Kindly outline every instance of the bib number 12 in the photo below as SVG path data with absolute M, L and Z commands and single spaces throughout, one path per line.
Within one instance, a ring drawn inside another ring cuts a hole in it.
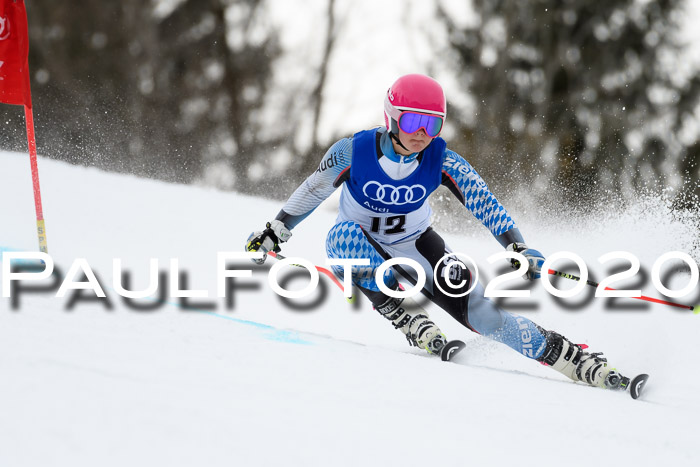
M 381 228 L 384 227 L 384 234 L 389 235 L 403 233 L 407 230 L 405 230 L 406 215 L 396 215 L 398 216 L 380 217 L 372 217 L 372 219 L 370 231 L 374 233 L 380 233 Z M 385 225 L 382 226 L 382 220 Z

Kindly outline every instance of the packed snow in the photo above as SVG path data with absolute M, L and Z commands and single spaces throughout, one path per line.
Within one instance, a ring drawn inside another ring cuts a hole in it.
M 275 216 L 282 203 L 240 195 L 101 172 L 41 158 L 39 162 L 49 252 L 63 279 L 76 259 L 84 258 L 108 298 L 99 301 L 92 290 L 69 290 L 63 298 L 55 297 L 59 285 L 52 280 L 22 281 L 13 298 L 0 298 L 0 466 L 249 465 L 321 466 L 394 465 L 698 465 L 696 424 L 700 416 L 698 357 L 700 353 L 700 315 L 632 299 L 594 299 L 592 287 L 572 299 L 556 300 L 537 282 L 529 299 L 504 299 L 501 305 L 596 351 L 604 351 L 612 365 L 631 376 L 644 372 L 652 376 L 643 399 L 573 383 L 557 373 L 466 330 L 440 309 L 426 305 L 449 338 L 466 340 L 467 348 L 450 364 L 415 349 L 362 299 L 354 306 L 322 275 L 324 290 L 286 305 L 267 283 L 272 259 L 262 268 L 243 260 L 228 267 L 253 270 L 250 278 L 236 278 L 226 298 L 217 298 L 217 252 L 241 252 L 248 234 Z M 669 250 L 693 255 L 698 233 L 688 219 L 674 215 L 665 202 L 646 199 L 625 208 L 614 206 L 599 217 L 546 219 L 534 205 L 528 212 L 512 212 L 529 244 L 547 254 L 571 250 L 584 260 L 596 280 L 625 268 L 597 262 L 603 254 L 624 249 L 639 257 L 643 270 L 632 280 L 615 284 L 663 299 L 649 278 L 654 261 Z M 26 154 L 0 152 L 0 252 L 37 251 L 29 161 Z M 130 290 L 144 290 L 149 284 L 149 261 L 154 257 L 163 276 L 157 291 L 166 291 L 171 258 L 179 260 L 180 290 L 208 291 L 208 298 L 135 299 L 130 305 L 115 290 L 112 267 L 116 257 L 131 276 Z M 330 202 L 297 227 L 282 253 L 325 265 L 324 237 L 336 217 Z M 486 259 L 502 249 L 484 228 L 446 237 L 452 249 L 473 257 L 485 282 L 504 271 Z M 690 282 L 689 267 L 667 263 L 664 285 L 678 291 Z M 693 305 L 700 302 L 699 286 L 676 301 Z M 286 282 L 289 289 L 302 288 L 309 280 L 305 273 Z M 573 285 L 563 280 L 554 283 L 563 290 Z

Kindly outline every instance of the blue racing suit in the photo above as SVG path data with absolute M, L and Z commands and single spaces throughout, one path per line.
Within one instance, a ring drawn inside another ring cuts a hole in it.
M 291 230 L 342 185 L 338 219 L 327 235 L 326 248 L 329 258 L 369 258 L 369 266 L 353 267 L 353 282 L 376 306 L 387 298 L 376 285 L 375 270 L 385 260 L 396 257 L 408 257 L 422 265 L 427 279 L 422 292 L 466 327 L 483 335 L 504 343 L 529 358 L 540 358 L 546 346 L 545 331 L 527 318 L 510 314 L 485 297 L 483 287 L 479 283 L 467 297 L 455 298 L 445 294 L 434 282 L 441 283 L 443 268 L 448 266 L 451 283 L 465 282 L 464 291 L 470 287 L 471 274 L 443 260 L 451 251 L 444 241 L 429 225 L 432 211 L 427 197 L 440 186 L 446 186 L 469 211 L 490 231 L 503 247 L 523 239 L 513 220 L 476 171 L 463 157 L 447 148 L 443 138 L 435 138 L 425 150 L 406 157 L 395 153 L 389 133 L 384 128 L 358 132 L 351 137 L 342 139 L 329 148 L 315 171 L 292 194 L 277 217 Z M 396 271 L 414 284 L 415 273 L 399 268 L 387 270 L 383 281 L 390 287 L 397 287 Z M 342 269 L 334 266 L 334 272 L 342 277 Z M 436 267 L 439 273 L 432 277 Z

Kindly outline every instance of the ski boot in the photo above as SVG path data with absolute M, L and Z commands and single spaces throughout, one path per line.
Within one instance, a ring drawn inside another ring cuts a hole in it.
M 606 358 L 600 353 L 589 353 L 584 350 L 588 347 L 574 344 L 562 336 L 554 332 L 546 331 L 547 344 L 544 352 L 537 360 L 561 373 L 574 381 L 580 381 L 590 385 L 607 389 L 624 390 L 629 385 L 630 379 L 623 376 L 613 368 L 608 367 Z
M 419 307 L 412 299 L 395 298 L 390 297 L 381 305 L 376 307 L 376 310 L 387 319 L 391 321 L 395 328 L 401 330 L 405 335 L 410 345 L 418 347 L 425 350 L 430 354 L 440 355 L 442 348 L 447 344 L 447 340 L 444 335 L 438 327 L 429 317 L 427 312 Z M 410 302 L 412 310 L 406 309 Z

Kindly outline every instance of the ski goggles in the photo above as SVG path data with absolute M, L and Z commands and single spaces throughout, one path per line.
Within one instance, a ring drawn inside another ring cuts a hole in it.
M 439 135 L 442 129 L 443 123 L 443 117 L 429 114 L 419 113 L 412 111 L 403 111 L 399 117 L 398 122 L 399 128 L 405 133 L 412 134 L 423 128 L 429 137 L 433 138 Z

